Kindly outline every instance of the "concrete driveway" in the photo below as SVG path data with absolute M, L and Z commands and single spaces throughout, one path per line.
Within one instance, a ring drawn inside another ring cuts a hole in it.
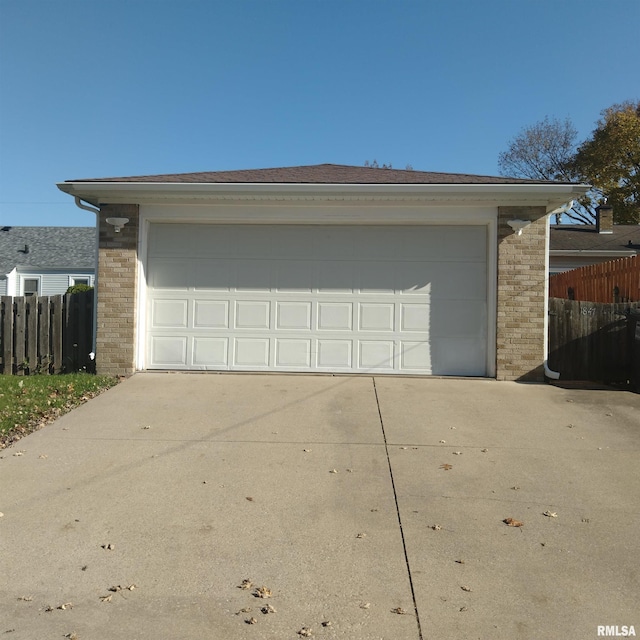
M 625 392 L 580 390 L 480 380 L 250 375 L 138 374 L 1 453 L 0 467 L 0 632 L 12 640 L 87 639 L 296 639 L 301 637 L 364 639 L 587 639 L 601 637 L 597 626 L 631 626 L 640 636 L 640 472 L 640 396 Z M 524 524 L 508 527 L 507 517 Z

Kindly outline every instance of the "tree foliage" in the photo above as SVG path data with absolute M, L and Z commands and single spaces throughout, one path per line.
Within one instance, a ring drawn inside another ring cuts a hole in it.
M 593 185 L 593 189 L 576 203 L 572 210 L 565 215 L 577 222 L 590 223 L 595 221 L 595 207 L 606 200 L 613 208 L 615 222 L 619 224 L 640 223 L 640 101 L 616 104 L 603 111 L 595 129 L 587 140 L 580 144 L 576 143 L 577 131 L 569 119 L 563 121 L 548 118 L 522 130 L 510 143 L 507 151 L 500 153 L 498 161 L 501 174 L 539 180 L 552 180 L 581 182 Z
M 538 180 L 549 180 L 569 182 L 578 180 L 574 163 L 577 146 L 577 131 L 568 118 L 563 121 L 546 117 L 541 121 L 525 128 L 511 141 L 508 150 L 499 154 L 498 163 L 501 175 Z M 580 202 L 576 202 L 572 210 L 566 213 L 569 218 L 577 222 L 590 223 L 595 220 L 595 208 L 589 196 Z
M 613 208 L 615 221 L 620 224 L 636 224 L 640 222 L 640 101 L 616 104 L 604 110 L 591 137 L 578 148 L 572 168 L 578 176 L 592 184 Z

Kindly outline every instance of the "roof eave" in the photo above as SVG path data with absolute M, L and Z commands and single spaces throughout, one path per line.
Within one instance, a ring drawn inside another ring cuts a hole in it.
M 95 206 L 106 204 L 171 204 L 197 201 L 202 204 L 238 200 L 327 200 L 411 200 L 436 203 L 465 203 L 478 202 L 488 205 L 501 205 L 546 206 L 548 212 L 588 191 L 589 185 L 573 184 L 349 184 L 243 183 L 73 182 L 64 182 L 57 185 L 60 190 Z
M 564 256 L 569 257 L 573 256 L 588 257 L 627 257 L 637 255 L 638 252 L 634 250 L 599 250 L 595 249 L 585 250 L 565 250 L 553 249 L 549 251 L 549 256 Z

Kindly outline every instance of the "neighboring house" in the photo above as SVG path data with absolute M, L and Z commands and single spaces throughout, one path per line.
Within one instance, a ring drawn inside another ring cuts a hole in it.
M 597 212 L 596 225 L 583 225 L 579 224 L 565 225 L 551 225 L 550 232 L 549 270 L 550 275 L 578 268 L 640 254 L 640 225 L 614 225 L 612 207 L 603 206 Z
M 327 164 L 273 169 L 74 180 L 57 185 L 84 208 L 97 207 L 99 232 L 99 268 L 97 306 L 97 368 L 100 373 L 129 374 L 138 370 L 192 370 L 443 375 L 528 380 L 543 380 L 546 354 L 548 214 L 588 191 L 587 185 L 495 177 L 384 169 Z
M 70 285 L 83 283 L 93 286 L 94 282 L 96 257 L 96 228 L 76 227 L 27 227 L 5 226 L 0 228 L 0 295 L 18 296 L 41 295 L 52 295 L 65 293 Z

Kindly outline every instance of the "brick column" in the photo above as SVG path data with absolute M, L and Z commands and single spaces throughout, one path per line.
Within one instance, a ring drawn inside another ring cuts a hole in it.
M 135 371 L 136 316 L 137 250 L 139 222 L 139 205 L 102 205 L 99 216 L 99 239 L 97 307 L 96 354 L 96 365 L 97 373 L 107 375 L 129 375 Z M 113 226 L 106 223 L 106 217 L 128 217 L 129 221 L 118 233 Z
M 545 264 L 546 207 L 498 207 L 498 272 L 497 295 L 497 351 L 496 376 L 498 380 L 544 381 L 545 284 L 547 276 Z M 518 236 L 506 222 L 513 219 L 532 220 L 531 224 L 525 228 Z

